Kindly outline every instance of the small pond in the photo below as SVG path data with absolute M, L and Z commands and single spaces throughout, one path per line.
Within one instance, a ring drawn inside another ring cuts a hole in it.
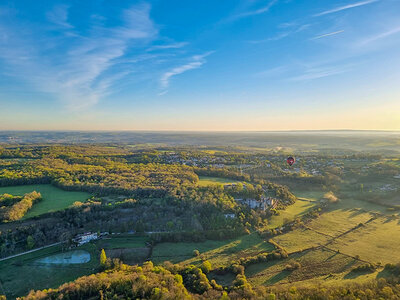
M 82 250 L 75 250 L 50 256 L 37 260 L 38 263 L 47 264 L 80 264 L 89 262 L 91 258 L 91 256 L 89 252 Z

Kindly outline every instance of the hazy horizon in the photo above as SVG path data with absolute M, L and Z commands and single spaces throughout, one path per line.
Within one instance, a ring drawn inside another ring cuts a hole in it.
M 400 6 L 398 0 L 284 1 L 280 0 L 167 1 L 162 0 L 101 2 L 97 1 L 7 1 L 0 3 L 0 130 L 59 130 L 234 131 L 341 130 L 400 130 L 400 57 L 398 51 L 400 44 Z

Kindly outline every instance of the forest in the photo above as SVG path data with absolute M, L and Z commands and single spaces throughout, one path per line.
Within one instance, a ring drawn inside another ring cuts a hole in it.
M 0 267 L 4 266 L 4 275 L 0 275 L 0 292 L 9 298 L 40 299 L 325 299 L 399 299 L 399 260 L 396 251 L 400 244 L 395 234 L 398 230 L 398 182 L 396 178 L 400 173 L 397 155 L 345 150 L 298 151 L 294 167 L 287 166 L 285 158 L 293 152 L 284 150 L 220 146 L 138 146 L 107 144 L 37 145 L 3 145 L 0 150 Z M 13 269 L 36 267 L 35 271 L 46 276 L 45 270 L 55 270 L 59 265 L 41 264 L 42 251 L 68 256 L 77 251 L 89 251 L 91 270 L 83 261 L 81 276 L 73 275 L 74 266 L 65 266 L 68 276 L 42 282 L 15 284 L 8 276 L 17 276 Z M 87 232 L 96 233 L 99 238 L 87 246 L 76 246 L 75 237 Z M 27 252 L 37 251 L 37 256 Z
M 214 280 L 209 281 L 206 275 L 209 271 L 208 265 L 205 261 L 200 268 L 192 265 L 183 268 L 178 265 L 167 263 L 163 266 L 154 266 L 151 261 L 145 263 L 141 266 L 127 266 L 116 260 L 108 264 L 110 269 L 104 272 L 80 278 L 73 282 L 64 284 L 58 288 L 41 291 L 31 291 L 27 296 L 20 299 L 95 299 L 229 299 L 267 299 L 271 300 L 278 299 L 343 299 L 347 300 L 354 299 L 368 300 L 377 299 L 399 299 L 400 265 L 388 265 L 384 268 L 393 275 L 390 280 L 382 279 L 372 283 L 356 284 L 339 287 L 326 288 L 317 286 L 305 289 L 298 289 L 294 285 L 288 290 L 278 288 L 253 287 L 248 282 L 245 275 L 238 273 L 231 288 L 225 289 Z

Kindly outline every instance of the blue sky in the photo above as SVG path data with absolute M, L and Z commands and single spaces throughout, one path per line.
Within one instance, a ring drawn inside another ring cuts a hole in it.
M 373 129 L 400 130 L 400 0 L 342 0 L 338 1 L 278 0 L 127 1 L 44 1 L 19 0 L 0 2 L 0 129 L 80 130 L 281 130 L 304 129 Z

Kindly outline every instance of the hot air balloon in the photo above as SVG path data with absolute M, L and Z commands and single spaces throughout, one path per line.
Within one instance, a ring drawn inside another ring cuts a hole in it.
M 290 155 L 287 159 L 287 164 L 288 162 L 289 166 L 292 166 L 295 162 L 295 158 L 291 156 Z

